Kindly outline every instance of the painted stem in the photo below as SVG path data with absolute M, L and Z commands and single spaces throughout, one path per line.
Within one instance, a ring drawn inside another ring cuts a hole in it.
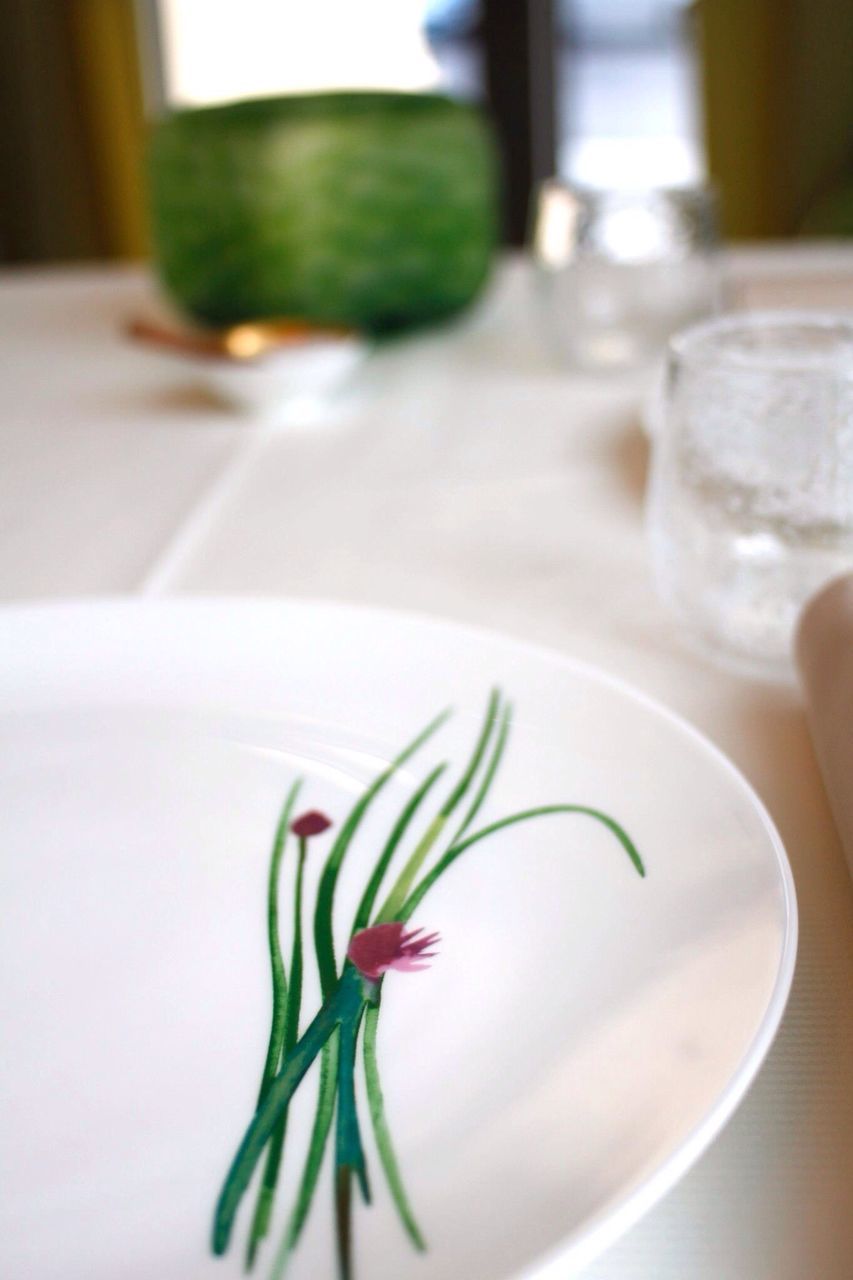
M 365 1071 L 369 1106 L 380 1159 L 400 1217 L 415 1247 L 423 1249 L 425 1244 L 411 1209 L 401 1177 L 385 1116 L 376 1049 L 379 1003 L 366 1011 L 364 1046 Z M 429 890 L 444 873 L 466 850 L 487 837 L 511 825 L 549 814 L 580 813 L 600 821 L 617 837 L 641 876 L 645 874 L 644 866 L 636 848 L 621 826 L 607 815 L 589 807 L 576 805 L 545 806 L 517 814 L 493 823 L 463 840 L 454 842 L 430 873 L 426 875 L 399 911 L 398 919 L 408 921 Z M 483 803 L 505 748 L 509 725 L 510 708 L 506 707 L 493 754 L 479 791 L 460 831 L 464 831 Z
M 293 1049 L 285 1058 L 281 1069 L 271 1081 L 262 1104 L 255 1114 L 245 1134 L 227 1175 L 216 1207 L 212 1245 L 214 1254 L 223 1254 L 227 1249 L 237 1210 L 259 1160 L 293 1094 L 325 1043 L 341 1023 L 352 1017 L 363 1002 L 360 983 L 357 972 L 348 970 Z
M 337 1091 L 337 1069 L 339 1050 L 339 1035 L 335 1031 L 323 1047 L 321 1059 L 318 1098 L 308 1152 L 295 1202 L 270 1273 L 270 1280 L 281 1280 L 307 1220 L 321 1168 L 334 1114 Z
M 314 936 L 323 997 L 327 997 L 337 981 L 337 967 L 334 948 L 332 921 L 335 891 L 338 877 L 345 854 L 364 815 L 374 798 L 396 772 L 438 729 L 451 713 L 445 710 L 429 724 L 391 763 L 374 781 L 355 805 L 345 822 L 331 850 L 321 876 L 318 888 L 314 919 Z
M 368 1102 L 372 1124 L 381 1163 L 397 1210 L 408 1235 L 415 1248 L 421 1251 L 425 1250 L 426 1244 L 417 1223 L 406 1193 L 386 1119 L 377 1058 L 377 1036 L 379 1008 L 378 1004 L 366 1010 L 363 1044 L 363 1051 Z
M 469 789 L 487 747 L 498 712 L 500 703 L 500 693 L 494 689 L 490 695 L 484 721 L 466 770 L 423 836 L 403 868 L 377 916 L 377 922 L 387 922 L 395 919 L 429 853 L 439 838 L 448 820 Z
M 480 785 L 470 807 L 451 841 L 451 845 L 456 844 L 470 827 L 483 805 L 491 788 L 505 750 L 510 727 L 512 708 L 507 702 L 504 707 L 500 722 L 496 741 Z
M 301 782 L 294 783 L 281 816 L 271 858 L 268 891 L 268 937 L 273 978 L 273 1020 L 257 1109 L 232 1163 L 217 1204 L 213 1236 L 213 1253 L 226 1251 L 239 1205 L 265 1147 L 268 1157 L 249 1241 L 248 1266 L 253 1262 L 258 1243 L 268 1230 L 284 1142 L 289 1102 L 317 1055 L 322 1054 L 317 1111 L 296 1202 L 273 1265 L 271 1280 L 280 1280 L 308 1216 L 337 1104 L 335 1194 L 338 1257 L 341 1280 L 352 1280 L 352 1178 L 355 1173 L 366 1201 L 371 1199 L 357 1111 L 354 1079 L 358 1037 L 365 1012 L 364 1059 L 369 1107 L 380 1158 L 399 1215 L 414 1246 L 426 1248 L 406 1195 L 386 1119 L 376 1052 L 379 988 L 371 999 L 357 971 L 348 963 L 338 978 L 332 931 L 335 888 L 344 856 L 371 802 L 392 776 L 447 719 L 446 711 L 427 726 L 370 785 L 346 818 L 322 871 L 314 916 L 314 939 L 324 1004 L 300 1040 L 298 1036 L 302 980 L 302 885 L 306 842 L 301 841 L 295 891 L 294 935 L 289 990 L 278 938 L 278 883 L 289 818 Z M 622 845 L 640 876 L 646 874 L 640 855 L 622 827 L 602 811 L 581 805 L 547 805 L 514 814 L 465 836 L 486 799 L 505 750 L 510 724 L 510 709 L 493 690 L 483 724 L 465 770 L 405 864 L 375 920 L 408 920 L 440 877 L 473 845 L 513 825 L 547 815 L 583 814 L 605 825 Z M 356 913 L 353 932 L 367 925 L 384 875 L 417 810 L 447 766 L 441 765 L 432 771 L 406 805 L 381 852 Z M 484 760 L 486 770 L 459 828 L 434 867 L 416 883 L 425 862 L 452 815 L 473 784 Z
M 343 1023 L 340 1032 L 340 1049 L 338 1067 L 338 1102 L 336 1132 L 336 1160 L 335 1187 L 336 1232 L 340 1280 L 352 1280 L 352 1203 L 351 1184 L 352 1174 L 357 1177 L 364 1202 L 369 1205 L 371 1198 L 356 1106 L 354 1076 L 358 1035 L 364 1008 L 363 1003 L 356 1016 Z
M 282 1051 L 285 1057 L 291 1053 L 297 1042 L 301 1008 L 303 957 L 302 948 L 302 908 L 304 869 L 307 850 L 307 839 L 300 836 L 297 869 L 294 892 L 294 908 L 293 937 L 289 971 L 290 975 L 289 989 L 284 1022 Z M 263 1177 L 259 1190 L 247 1247 L 246 1270 L 252 1269 L 260 1242 L 268 1234 L 281 1162 L 287 1124 L 288 1107 L 284 1107 L 270 1142 Z
M 401 921 L 407 921 L 420 904 L 426 894 L 435 883 L 466 850 L 495 833 L 510 826 L 544 816 L 563 814 L 580 814 L 588 816 L 601 823 L 613 834 L 622 846 L 640 876 L 645 876 L 645 868 L 639 852 L 620 824 L 606 814 L 596 809 L 581 805 L 548 805 L 520 812 L 493 823 L 452 846 L 421 881 L 407 900 L 398 916 Z
M 347 1019 L 341 1026 L 338 1071 L 338 1103 L 336 1133 L 336 1162 L 339 1167 L 346 1166 L 356 1174 L 364 1201 L 369 1205 L 371 1198 L 356 1103 L 354 1077 L 358 1036 L 365 1007 L 363 1003 L 355 1017 Z
M 406 863 L 392 889 L 376 917 L 376 923 L 388 922 L 395 919 L 402 904 L 422 865 L 441 835 L 447 820 L 442 812 L 434 817 Z
M 289 828 L 290 819 L 301 785 L 301 779 L 297 779 L 292 785 L 283 805 L 276 831 L 269 865 L 267 896 L 267 929 L 272 981 L 272 1013 L 269 1040 L 259 1091 L 257 1106 L 260 1107 L 270 1083 L 280 1064 L 284 1035 L 288 989 L 279 936 L 278 890 L 281 864 Z
M 431 789 L 447 768 L 447 763 L 442 763 L 433 770 L 410 799 L 402 811 L 378 860 L 358 907 L 353 923 L 351 935 L 367 926 L 384 876 L 396 850 L 421 804 Z
M 442 808 L 442 812 L 446 818 L 453 812 L 468 790 L 484 754 L 500 709 L 501 695 L 499 690 L 494 689 L 490 692 L 483 724 L 471 757 L 464 773 Z
M 314 941 L 323 996 L 327 999 L 337 978 L 332 931 L 332 917 L 337 876 L 350 843 L 368 807 L 376 795 L 397 770 L 449 718 L 449 710 L 440 714 L 399 754 L 358 800 L 347 817 L 331 850 L 321 876 L 314 916 Z M 294 1206 L 273 1265 L 271 1280 L 280 1280 L 307 1219 L 320 1171 L 335 1108 L 339 1055 L 338 1037 L 333 1037 L 323 1047 L 321 1065 L 319 1094 L 308 1152 Z M 368 912 L 386 867 L 407 824 L 403 824 L 395 842 L 393 833 L 377 867 L 359 910 L 363 909 L 374 878 L 375 882 L 368 904 Z
M 376 1007 L 368 1009 L 365 1025 L 364 1048 L 364 1061 L 371 1121 L 384 1173 L 403 1226 L 416 1248 L 423 1250 L 425 1245 L 407 1196 L 394 1150 L 384 1105 L 376 1047 L 379 1002 Z M 442 833 L 447 820 L 468 792 L 488 746 L 500 710 L 500 692 L 493 689 L 489 698 L 483 724 L 463 775 L 413 853 L 377 918 L 377 922 L 394 918 L 426 857 Z M 486 798 L 495 776 L 506 742 L 508 732 L 510 709 L 507 704 L 499 724 L 497 740 L 480 786 L 457 834 L 464 831 L 473 820 Z
M 344 822 L 324 867 L 318 891 L 314 919 L 314 942 L 323 995 L 326 999 L 334 988 L 337 975 L 332 933 L 332 917 L 337 876 L 350 843 L 367 809 L 375 796 L 403 763 L 444 723 L 450 713 L 446 710 L 434 720 L 399 754 L 358 800 Z M 338 1080 L 339 1048 L 338 1037 L 334 1035 L 322 1048 L 319 1094 L 308 1152 L 294 1206 L 273 1264 L 271 1280 L 280 1280 L 305 1224 L 316 1188 L 334 1113 Z M 357 912 L 357 917 L 366 908 L 369 913 L 383 875 L 417 805 L 410 802 L 405 812 L 382 854 Z M 442 772 L 442 765 L 427 780 L 430 786 Z

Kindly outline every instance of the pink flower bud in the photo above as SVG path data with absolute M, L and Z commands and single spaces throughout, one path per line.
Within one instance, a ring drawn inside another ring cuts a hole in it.
M 390 969 L 407 972 L 416 972 L 430 967 L 424 962 L 436 956 L 436 952 L 428 950 L 440 940 L 438 932 L 420 938 L 423 928 L 405 932 L 403 924 L 395 921 L 371 926 L 353 935 L 346 955 L 364 977 L 376 981 Z

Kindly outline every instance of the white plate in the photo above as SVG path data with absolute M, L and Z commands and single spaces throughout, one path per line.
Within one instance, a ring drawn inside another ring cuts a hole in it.
M 252 1109 L 270 1022 L 264 903 L 269 845 L 285 789 L 298 771 L 305 777 L 304 803 L 340 820 L 369 778 L 444 705 L 458 711 L 378 797 L 347 856 L 335 903 L 339 951 L 376 851 L 407 796 L 438 760 L 465 761 L 491 684 L 501 685 L 515 705 L 510 741 L 494 789 L 475 826 L 520 808 L 571 800 L 612 812 L 638 844 L 649 872 L 642 881 L 608 830 L 585 816 L 544 817 L 507 830 L 465 853 L 413 918 L 443 934 L 429 973 L 387 975 L 378 1043 L 386 1105 L 404 1179 L 430 1249 L 417 1256 L 399 1226 L 371 1137 L 366 1138 L 375 1204 L 354 1206 L 356 1276 L 373 1280 L 566 1276 L 615 1239 L 679 1178 L 730 1116 L 759 1067 L 781 1018 L 795 962 L 796 907 L 788 863 L 766 811 L 727 760 L 687 725 L 630 689 L 568 659 L 494 635 L 419 618 L 303 602 L 106 602 L 5 610 L 0 617 L 0 788 L 4 818 L 2 969 L 4 1148 L 0 1273 L 24 1280 L 198 1280 L 241 1275 L 245 1209 L 226 1260 L 211 1258 L 208 1243 L 214 1199 Z M 330 1171 L 327 1167 L 289 1277 L 316 1280 L 334 1274 Z M 307 1076 L 292 1106 L 275 1236 L 292 1196 L 317 1087 Z M 309 853 L 309 900 L 332 834 Z M 303 1012 L 314 1011 L 319 999 L 309 951 Z M 269 1274 L 269 1244 L 255 1274 Z

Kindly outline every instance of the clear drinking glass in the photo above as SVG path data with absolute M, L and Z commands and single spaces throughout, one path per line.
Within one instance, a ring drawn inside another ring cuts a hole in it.
M 715 197 L 705 186 L 643 190 L 583 190 L 550 179 L 540 189 L 533 229 L 533 248 L 548 339 L 562 357 L 575 365 L 595 369 L 633 366 L 660 354 L 669 336 L 681 327 L 718 311 L 721 303 L 721 281 Z
M 785 677 L 791 673 L 790 645 L 795 620 L 804 600 L 833 575 L 853 567 L 853 319 L 817 312 L 736 313 L 686 330 L 671 340 L 664 413 L 655 442 L 647 512 L 659 591 L 703 645 L 718 656 L 757 673 Z

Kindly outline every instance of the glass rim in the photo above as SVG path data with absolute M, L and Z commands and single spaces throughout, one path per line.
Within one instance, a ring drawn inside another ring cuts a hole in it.
M 668 357 L 671 362 L 688 365 L 702 363 L 768 372 L 800 370 L 814 372 L 825 371 L 838 372 L 853 377 L 853 312 L 818 309 L 790 309 L 776 308 L 735 311 L 693 324 L 673 334 L 668 341 Z M 792 330 L 797 329 L 816 332 L 840 331 L 844 338 L 835 349 L 822 351 L 808 350 L 769 351 L 760 347 L 736 350 L 715 345 L 713 340 L 721 335 L 741 333 L 747 336 L 763 330 Z

